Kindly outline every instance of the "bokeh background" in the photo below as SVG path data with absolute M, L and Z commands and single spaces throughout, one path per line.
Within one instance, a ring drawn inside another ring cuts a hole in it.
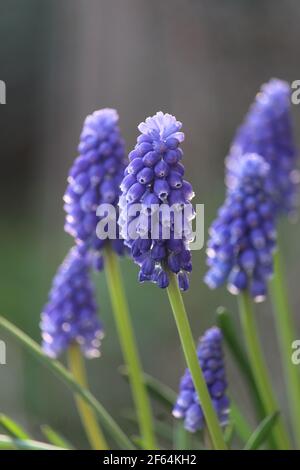
M 129 150 L 133 147 L 137 134 L 137 123 L 159 110 L 172 113 L 183 122 L 186 139 L 184 145 L 186 173 L 196 192 L 195 202 L 205 204 L 206 231 L 224 197 L 224 159 L 234 133 L 260 85 L 273 76 L 291 81 L 299 79 L 300 3 L 296 0 L 76 0 L 0 0 L 0 78 L 7 84 L 7 105 L 0 105 L 0 208 L 0 312 L 40 342 L 39 319 L 53 275 L 73 240 L 63 232 L 64 215 L 61 203 L 68 169 L 76 155 L 77 142 L 84 117 L 97 108 L 114 107 L 119 110 L 121 127 Z M 7 366 L 0 366 L 0 409 L 25 425 L 36 438 L 41 436 L 39 426 L 47 422 L 81 448 L 87 446 L 70 394 L 52 374 L 45 370 L 10 338 L 0 332 L 0 339 L 5 339 L 7 346 Z M 137 285 L 137 268 L 127 259 L 122 264 L 131 311 L 145 369 L 175 388 L 185 365 L 165 293 L 152 285 Z M 114 416 L 131 432 L 135 432 L 124 416 L 130 406 L 130 392 L 117 370 L 122 363 L 104 277 L 101 273 L 96 279 L 101 316 L 106 327 L 102 358 L 88 363 L 92 389 Z M 194 268 L 189 292 L 184 296 L 196 337 L 215 322 L 215 311 L 220 304 L 229 307 L 238 324 L 235 299 L 224 290 L 210 292 L 202 281 L 205 270 L 205 254 L 204 250 L 192 253 Z M 292 225 L 284 222 L 281 234 L 292 304 L 297 315 L 300 303 L 299 223 Z M 270 306 L 267 302 L 257 308 L 257 317 L 274 385 L 284 408 L 286 404 Z M 232 393 L 251 419 L 252 415 L 247 394 L 229 357 L 228 372 Z M 294 106 L 296 137 L 299 143 L 300 107 Z M 300 337 L 300 328 L 294 338 Z

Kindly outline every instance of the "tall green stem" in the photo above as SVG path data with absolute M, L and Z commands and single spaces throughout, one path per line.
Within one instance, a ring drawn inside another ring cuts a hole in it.
M 193 337 L 183 301 L 178 285 L 176 275 L 169 273 L 170 279 L 170 284 L 167 290 L 181 342 L 187 365 L 191 373 L 196 391 L 199 397 L 210 436 L 215 449 L 220 450 L 226 450 L 226 445 L 223 436 L 222 430 L 220 426 L 215 412 L 212 403 L 202 371 L 198 360 Z
M 297 367 L 291 362 L 291 351 L 292 343 L 295 338 L 295 329 L 291 310 L 289 305 L 284 273 L 282 262 L 279 250 L 274 254 L 274 276 L 271 282 L 271 298 L 273 306 L 274 314 L 282 361 L 288 395 L 291 419 L 296 440 L 299 447 L 300 445 L 300 408 L 299 404 L 300 400 L 300 378 Z
M 250 297 L 247 291 L 239 295 L 239 302 L 241 321 L 247 346 L 249 355 L 250 362 L 257 385 L 263 403 L 268 416 L 279 410 L 269 378 L 267 367 L 265 363 L 262 351 L 259 342 L 252 304 Z M 289 438 L 283 424 L 282 418 L 280 415 L 273 429 L 273 435 L 277 445 L 281 449 L 289 449 L 290 447 Z
M 75 395 L 75 399 L 81 420 L 92 448 L 95 450 L 107 450 L 108 447 L 107 443 L 93 412 L 83 399 Z M 84 361 L 79 346 L 72 344 L 68 350 L 68 361 L 70 370 L 79 384 L 86 389 L 88 389 L 86 374 L 84 365 Z
M 105 253 L 105 270 L 117 328 L 124 357 L 127 364 L 130 381 L 140 427 L 141 433 L 145 447 L 150 450 L 155 449 L 156 447 L 153 422 L 150 404 L 143 378 L 142 370 L 135 339 L 129 313 L 118 261 L 116 256 L 110 248 L 106 248 Z

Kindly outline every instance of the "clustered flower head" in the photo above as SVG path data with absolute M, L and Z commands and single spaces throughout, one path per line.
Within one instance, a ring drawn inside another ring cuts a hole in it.
M 96 111 L 85 119 L 78 148 L 79 155 L 75 160 L 69 172 L 68 185 L 64 197 L 64 208 L 66 212 L 65 230 L 74 237 L 77 244 L 85 245 L 86 249 L 94 250 L 98 255 L 97 264 L 99 270 L 102 266 L 101 249 L 106 241 L 97 237 L 96 230 L 97 224 L 100 220 L 96 213 L 99 204 L 110 204 L 117 207 L 120 191 L 119 186 L 123 176 L 126 163 L 124 142 L 121 136 L 118 124 L 119 117 L 116 110 L 107 108 Z M 123 253 L 124 245 L 122 240 L 118 237 L 114 240 L 109 240 L 113 248 L 119 255 Z
M 184 141 L 184 134 L 180 131 L 182 124 L 172 115 L 159 112 L 153 117 L 149 117 L 137 127 L 140 132 L 135 149 L 128 154 L 130 162 L 125 171 L 125 176 L 121 184 L 122 193 L 119 204 L 120 208 L 120 216 L 119 223 L 121 230 L 121 234 L 130 250 L 133 258 L 140 267 L 139 280 L 155 282 L 159 287 L 164 288 L 168 286 L 169 280 L 168 270 L 176 273 L 179 285 L 182 290 L 188 289 L 189 283 L 187 273 L 191 271 L 192 267 L 189 244 L 192 240 L 191 221 L 194 215 L 190 201 L 194 195 L 191 185 L 184 178 L 184 168 L 181 162 L 183 153 L 179 145 Z M 141 204 L 141 210 L 130 216 L 130 212 L 137 204 Z M 135 238 L 129 232 L 130 226 L 134 228 Z M 152 222 L 156 216 L 157 224 Z M 154 224 L 157 230 L 153 230 Z M 171 214 L 168 208 L 172 209 Z
M 229 291 L 235 295 L 244 290 L 249 290 L 254 300 L 259 301 L 263 300 L 267 291 L 267 281 L 273 273 L 273 252 L 276 247 L 276 232 L 274 216 L 274 203 L 268 188 L 268 181 L 270 166 L 262 157 L 256 154 L 246 154 L 241 157 L 237 165 L 235 183 L 227 193 L 226 199 L 210 229 L 210 235 L 207 252 L 209 269 L 205 277 L 205 281 L 210 288 L 216 288 L 227 282 Z
M 197 353 L 199 361 L 212 401 L 215 410 L 221 425 L 226 425 L 228 421 L 229 407 L 229 400 L 226 394 L 227 385 L 222 347 L 222 334 L 219 328 L 213 326 L 200 338 Z M 204 428 L 205 424 L 205 420 L 202 408 L 197 395 L 189 369 L 186 370 L 180 382 L 179 393 L 173 411 L 174 418 L 184 419 L 184 425 L 185 429 L 191 432 L 195 432 Z
M 71 344 L 75 342 L 79 344 L 84 355 L 90 358 L 100 356 L 100 346 L 103 335 L 103 329 L 98 317 L 94 289 L 90 276 L 89 270 L 90 266 L 86 253 L 81 253 L 80 248 L 75 245 L 69 252 L 54 278 L 48 301 L 42 313 L 41 320 L 41 326 L 43 342 L 43 349 L 50 357 L 57 357 L 68 348 Z
M 297 155 L 293 134 L 291 114 L 291 93 L 289 84 L 278 79 L 273 79 L 262 86 L 243 123 L 236 134 L 227 159 L 227 167 L 228 171 L 227 180 L 229 187 L 234 184 L 235 174 L 238 169 L 240 156 L 249 153 L 256 153 L 264 157 L 271 167 L 266 181 L 275 203 L 276 212 L 291 212 L 296 207 L 299 175 L 296 169 Z

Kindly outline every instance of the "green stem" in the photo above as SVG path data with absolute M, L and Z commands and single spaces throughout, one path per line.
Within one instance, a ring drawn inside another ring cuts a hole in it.
M 41 363 L 47 367 L 63 381 L 71 390 L 79 395 L 91 407 L 111 436 L 119 445 L 121 449 L 135 450 L 135 447 L 118 425 L 109 414 L 102 405 L 89 391 L 84 388 L 75 380 L 73 376 L 59 361 L 49 358 L 42 350 L 38 344 L 25 333 L 2 316 L 0 316 L 0 327 L 9 333 L 35 356 Z
M 271 297 L 274 313 L 277 332 L 281 354 L 282 362 L 288 394 L 291 419 L 295 436 L 298 446 L 300 446 L 300 408 L 299 404 L 300 398 L 300 379 L 297 367 L 291 362 L 291 350 L 292 344 L 295 338 L 294 335 L 295 330 L 292 313 L 289 305 L 284 273 L 282 262 L 279 250 L 274 254 L 274 276 L 271 283 Z
M 173 433 L 173 448 L 176 450 L 190 450 L 191 448 L 191 444 L 189 441 L 190 433 L 184 428 L 183 423 L 180 419 L 180 421 L 177 420 L 174 424 Z
M 241 320 L 249 355 L 250 362 L 260 395 L 268 416 L 279 410 L 276 400 L 274 396 L 267 369 L 259 342 L 252 304 L 250 297 L 247 291 L 239 295 L 239 305 Z M 289 439 L 282 420 L 281 415 L 273 429 L 273 435 L 278 447 L 281 449 L 289 449 L 290 447 Z
M 77 394 L 75 398 L 79 414 L 84 428 L 85 428 L 87 436 L 93 450 L 108 450 L 108 445 L 92 410 Z M 88 387 L 84 362 L 79 346 L 73 343 L 68 350 L 68 361 L 70 370 L 79 384 L 86 389 L 90 388 Z
M 229 312 L 224 307 L 219 307 L 217 311 L 217 324 L 222 331 L 224 339 L 232 355 L 245 379 L 250 390 L 250 394 L 255 406 L 257 415 L 260 421 L 264 418 L 266 414 L 261 400 L 251 368 L 249 364 L 248 358 L 245 350 L 241 343 L 239 336 Z
M 167 289 L 170 302 L 172 308 L 181 342 L 187 365 L 191 373 L 196 390 L 199 397 L 209 432 L 215 449 L 220 450 L 226 450 L 226 445 L 223 436 L 223 434 L 213 407 L 206 383 L 200 366 L 198 360 L 193 337 L 183 301 L 178 285 L 176 275 L 170 272 L 170 283 Z
M 143 378 L 142 370 L 128 308 L 118 261 L 114 252 L 108 247 L 105 251 L 105 269 L 107 280 L 109 290 L 119 337 L 125 361 L 127 364 L 130 381 L 141 433 L 145 447 L 150 450 L 157 448 L 155 439 L 153 422 L 151 408 Z
M 250 424 L 248 422 L 233 399 L 234 398 L 230 397 L 230 420 L 233 424 L 235 432 L 236 432 L 239 437 L 243 442 L 247 442 L 247 441 L 251 435 L 252 431 Z

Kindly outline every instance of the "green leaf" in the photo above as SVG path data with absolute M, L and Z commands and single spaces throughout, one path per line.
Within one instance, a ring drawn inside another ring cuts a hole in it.
M 0 426 L 11 436 L 20 439 L 30 439 L 30 437 L 28 433 L 18 424 L 5 414 L 0 414 Z
M 54 446 L 43 442 L 32 440 L 25 440 L 13 438 L 5 435 L 0 435 L 0 449 L 3 450 L 67 450 L 60 447 Z
M 68 449 L 73 449 L 73 446 L 63 437 L 52 428 L 48 425 L 42 425 L 41 428 L 43 434 L 49 442 L 49 443 L 59 447 L 62 447 Z
M 240 411 L 239 408 L 232 398 L 230 398 L 230 420 L 234 427 L 234 429 L 236 433 L 242 441 L 243 442 L 247 442 L 251 434 L 252 430 L 250 426 L 245 418 Z
M 13 336 L 37 358 L 40 362 L 46 366 L 60 378 L 73 392 L 78 394 L 94 411 L 110 435 L 118 444 L 123 449 L 134 449 L 134 445 L 132 443 L 118 425 L 108 413 L 100 402 L 87 390 L 78 384 L 71 373 L 58 361 L 50 358 L 46 355 L 44 353 L 38 344 L 22 331 L 3 317 L 0 315 L 0 327 L 1 327 Z
M 234 423 L 229 423 L 226 427 L 224 433 L 224 438 L 225 442 L 229 448 L 230 448 L 235 432 L 235 428 Z
M 182 420 L 177 420 L 174 424 L 173 441 L 173 449 L 178 450 L 189 450 L 191 449 L 190 438 L 190 434 L 189 432 L 185 430 Z
M 169 408 L 173 408 L 175 402 L 177 397 L 176 393 L 169 387 L 150 375 L 145 373 L 143 375 L 144 382 L 148 390 L 152 397 L 165 406 Z M 128 370 L 126 366 L 120 366 L 119 370 L 123 377 L 128 378 Z
M 228 311 L 223 307 L 219 307 L 217 310 L 217 324 L 222 331 L 226 343 L 234 359 L 248 384 L 251 394 L 253 398 L 258 418 L 261 419 L 265 417 L 266 413 L 265 413 L 263 404 L 254 379 L 247 355 L 238 338 L 238 334 Z
M 243 450 L 254 450 L 259 448 L 266 440 L 269 436 L 279 416 L 279 412 L 276 412 L 271 415 L 266 417 L 259 425 L 250 437 L 245 446 Z
M 170 442 L 171 443 L 173 432 L 172 426 L 165 422 L 157 419 L 154 419 L 154 428 L 157 435 L 158 436 L 163 439 Z M 139 423 L 136 417 L 135 413 L 129 410 L 124 411 L 121 415 L 129 422 L 135 425 Z
M 147 450 L 144 443 L 143 442 L 142 438 L 140 436 L 135 435 L 131 436 L 131 438 L 132 440 L 136 446 L 138 450 Z

